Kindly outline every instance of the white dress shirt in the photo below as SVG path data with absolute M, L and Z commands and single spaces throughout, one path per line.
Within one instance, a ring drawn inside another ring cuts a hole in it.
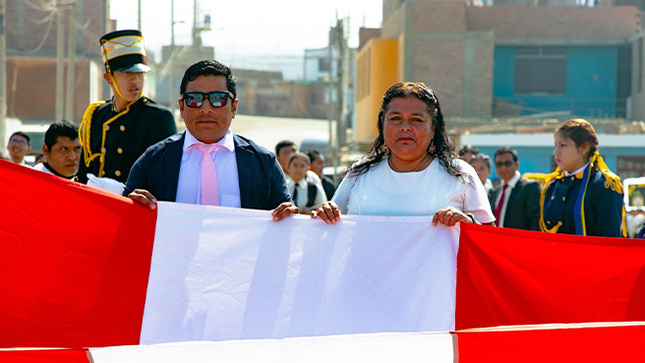
M 294 192 L 296 187 L 298 188 L 298 194 L 296 200 L 294 200 L 294 204 L 299 208 L 299 212 L 309 212 L 318 208 L 327 200 L 324 190 L 320 182 L 315 183 L 317 190 L 313 206 L 307 208 L 308 198 L 308 185 L 310 181 L 306 178 L 301 179 L 298 183 L 295 183 L 291 177 L 287 176 L 286 178 L 288 190 L 293 199 Z
M 239 184 L 239 178 L 235 153 L 233 133 L 229 129 L 226 134 L 217 144 L 223 146 L 211 153 L 216 168 L 219 200 L 221 206 L 241 208 L 241 204 Z M 202 153 L 196 148 L 191 146 L 196 143 L 201 143 L 186 129 L 177 189 L 176 202 L 192 204 L 201 204 L 201 167 Z
M 516 170 L 514 175 L 508 183 L 507 182 L 508 186 L 504 194 L 504 200 L 500 201 L 501 196 L 501 192 L 498 194 L 495 205 L 496 207 L 501 201 L 503 204 L 502 209 L 500 213 L 500 220 L 495 223 L 499 227 L 504 227 L 504 221 L 508 203 L 509 197 L 513 189 L 521 177 L 521 174 Z M 500 188 L 503 188 L 505 181 L 500 186 Z

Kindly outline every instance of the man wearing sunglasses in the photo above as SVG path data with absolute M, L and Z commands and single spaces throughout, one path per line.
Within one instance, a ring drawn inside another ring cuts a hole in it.
M 495 168 L 497 174 L 502 181 L 491 193 L 489 199 L 490 204 L 496 218 L 496 225 L 502 227 L 539 231 L 540 205 L 539 207 L 540 193 L 540 188 L 539 184 L 522 177 L 519 171 L 519 165 L 518 156 L 516 150 L 510 147 L 504 147 L 497 150 L 494 156 Z
M 138 30 L 121 30 L 105 34 L 100 40 L 100 47 L 105 67 L 104 79 L 113 91 L 113 99 L 90 104 L 84 114 L 80 127 L 79 136 L 83 149 L 78 176 L 78 181 L 106 190 L 110 190 L 109 186 L 126 182 L 130 169 L 139 156 L 151 145 L 177 132 L 174 116 L 168 109 L 156 103 L 142 94 L 145 81 L 144 76 L 150 69 L 147 65 L 147 58 L 142 36 Z
M 204 60 L 191 65 L 185 72 L 180 88 L 179 109 L 187 129 L 184 133 L 173 136 L 156 144 L 145 152 L 132 167 L 123 195 L 154 209 L 158 200 L 196 204 L 271 210 L 273 220 L 278 221 L 299 211 L 291 201 L 282 171 L 274 155 L 269 151 L 246 138 L 232 133 L 229 128 L 237 110 L 236 84 L 230 68 L 214 60 Z

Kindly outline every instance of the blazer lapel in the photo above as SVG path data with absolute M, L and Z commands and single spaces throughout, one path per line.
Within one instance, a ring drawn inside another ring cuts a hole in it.
M 178 141 L 167 144 L 164 167 L 165 173 L 164 177 L 166 181 L 166 191 L 168 200 L 175 201 L 176 199 L 178 184 L 178 178 L 181 165 L 181 161 L 183 154 L 183 148 L 185 137 L 185 132 Z
M 247 149 L 248 143 L 235 135 L 234 136 L 235 154 L 238 171 L 238 175 L 240 192 L 240 200 L 242 208 L 249 208 L 250 204 L 252 176 L 250 166 L 252 163 L 253 153 Z
M 518 180 L 518 181 L 512 189 L 510 195 L 509 195 L 507 204 L 506 208 L 507 214 L 506 212 L 507 217 L 509 215 L 508 211 L 512 208 L 512 204 L 515 198 L 521 191 L 522 186 L 521 181 Z

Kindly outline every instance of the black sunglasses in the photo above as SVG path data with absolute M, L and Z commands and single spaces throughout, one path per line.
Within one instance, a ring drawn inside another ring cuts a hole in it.
M 507 161 L 503 162 L 496 162 L 495 165 L 497 167 L 509 167 L 515 164 L 515 162 L 511 161 Z
M 202 107 L 205 98 L 208 99 L 211 106 L 217 108 L 225 106 L 229 97 L 233 98 L 232 97 L 229 92 L 221 91 L 217 91 L 213 92 L 204 93 L 200 92 L 189 92 L 184 94 L 183 99 L 188 107 L 194 108 L 198 108 Z

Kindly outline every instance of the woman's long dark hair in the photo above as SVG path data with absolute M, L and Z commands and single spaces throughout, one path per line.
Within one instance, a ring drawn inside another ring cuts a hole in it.
M 386 91 L 383 97 L 381 108 L 379 112 L 377 124 L 379 134 L 374 143 L 372 149 L 357 162 L 351 166 L 340 175 L 343 177 L 348 174 L 354 176 L 358 176 L 364 174 L 373 166 L 381 162 L 387 154 L 382 148 L 385 143 L 383 130 L 385 113 L 390 103 L 394 98 L 415 97 L 426 103 L 429 111 L 432 116 L 432 121 L 434 125 L 434 132 L 433 143 L 435 147 L 433 152 L 428 152 L 430 156 L 437 158 L 442 166 L 450 175 L 458 177 L 464 174 L 457 168 L 454 162 L 456 156 L 454 152 L 454 144 L 451 138 L 447 135 L 439 101 L 433 90 L 423 83 L 405 82 L 395 84 Z

